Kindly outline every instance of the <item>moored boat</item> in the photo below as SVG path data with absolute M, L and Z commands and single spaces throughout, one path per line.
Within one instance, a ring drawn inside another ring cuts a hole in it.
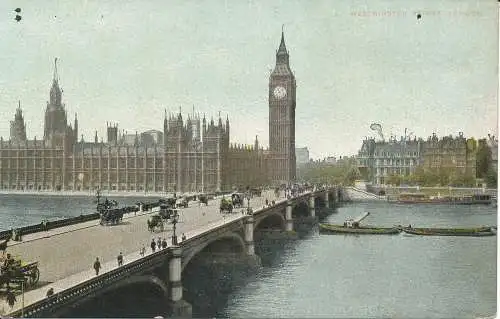
M 406 227 L 402 229 L 405 233 L 417 235 L 432 236 L 472 236 L 476 237 L 489 236 L 494 236 L 496 232 L 492 231 L 492 227 L 484 226 L 485 227 L 465 228 L 416 228 Z
M 331 234 L 399 234 L 401 231 L 401 229 L 394 227 L 369 227 L 365 226 L 353 227 L 347 227 L 343 225 L 329 224 L 319 224 L 319 229 L 320 233 Z
M 439 193 L 438 196 L 429 196 L 424 193 L 401 193 L 396 198 L 388 201 L 399 204 L 437 204 L 460 205 L 475 205 L 479 204 L 488 205 L 492 204 L 493 199 L 491 195 L 485 194 L 479 194 L 456 196 L 441 196 Z

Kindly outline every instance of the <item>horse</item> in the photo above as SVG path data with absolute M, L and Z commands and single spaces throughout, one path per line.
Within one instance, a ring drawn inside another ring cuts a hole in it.
M 2 253 L 5 253 L 6 248 L 7 250 L 7 245 L 11 238 L 12 237 L 8 237 L 6 240 L 1 243 L 0 244 L 0 251 L 2 251 Z
M 164 225 L 162 220 L 161 217 L 160 218 L 154 219 L 148 219 L 147 221 L 148 231 L 153 232 L 154 232 L 157 227 L 159 227 L 162 232 L 164 231 Z
M 5 284 L 9 289 L 10 280 L 11 282 L 10 277 L 7 273 L 2 271 L 2 274 L 0 276 L 0 288 L 4 288 L 3 287 Z
M 200 207 L 201 205 L 202 204 L 206 204 L 204 205 L 208 206 L 208 197 L 204 195 L 199 196 L 199 201 Z

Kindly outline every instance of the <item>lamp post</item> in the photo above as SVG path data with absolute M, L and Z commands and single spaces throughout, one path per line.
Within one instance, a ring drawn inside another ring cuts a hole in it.
M 100 188 L 97 188 L 96 194 L 97 200 L 97 204 L 99 207 L 100 202 L 101 194 Z
M 175 211 L 173 217 L 172 215 L 173 233 L 171 240 L 172 241 L 172 245 L 176 246 L 178 244 L 176 232 L 176 225 L 178 222 L 178 220 L 179 216 L 177 211 Z
M 21 315 L 22 319 L 24 316 L 24 308 L 25 304 L 24 295 L 24 280 L 22 280 L 21 283 L 22 300 Z
M 17 279 L 11 280 L 11 282 L 20 283 L 21 285 L 22 300 L 21 303 L 21 318 L 25 317 L 24 316 L 24 308 L 25 304 L 24 295 L 24 286 L 25 282 L 24 278 L 22 279 Z
M 203 143 L 204 136 L 201 141 L 201 192 L 204 193 L 204 141 Z
M 251 214 L 250 201 L 250 196 L 247 196 L 247 204 L 248 202 L 247 207 L 247 215 L 250 215 Z
M 197 185 L 197 156 L 198 146 L 196 142 L 193 146 L 194 156 L 194 192 L 196 193 L 198 192 Z

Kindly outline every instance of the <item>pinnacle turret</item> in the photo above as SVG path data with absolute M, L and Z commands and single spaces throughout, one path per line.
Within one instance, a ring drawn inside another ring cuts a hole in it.
M 62 106 L 61 101 L 62 93 L 58 83 L 59 79 L 57 68 L 57 58 L 55 58 L 54 65 L 54 70 L 52 86 L 50 92 L 50 105 L 58 107 Z

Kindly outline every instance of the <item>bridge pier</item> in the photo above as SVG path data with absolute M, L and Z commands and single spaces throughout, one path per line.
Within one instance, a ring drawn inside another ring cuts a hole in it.
M 308 215 L 312 218 L 315 218 L 316 214 L 315 213 L 315 200 L 314 196 L 310 196 L 309 199 L 309 210 L 310 214 Z
M 244 230 L 245 250 L 247 263 L 253 266 L 261 266 L 261 260 L 259 256 L 255 254 L 254 233 L 254 229 L 255 221 L 253 216 L 248 216 L 244 221 Z
M 172 252 L 172 257 L 169 262 L 169 284 L 171 293 L 170 294 L 170 301 L 172 312 L 172 317 L 183 317 L 192 318 L 192 306 L 183 299 L 183 292 L 182 281 L 181 277 L 182 269 L 181 264 L 182 252 L 180 247 L 173 247 Z
M 288 200 L 285 213 L 285 231 L 290 232 L 294 231 L 293 230 L 293 226 L 292 209 L 293 209 L 292 202 Z
M 325 206 L 327 209 L 330 208 L 329 195 L 328 191 L 326 191 L 325 194 L 324 198 L 325 202 Z

